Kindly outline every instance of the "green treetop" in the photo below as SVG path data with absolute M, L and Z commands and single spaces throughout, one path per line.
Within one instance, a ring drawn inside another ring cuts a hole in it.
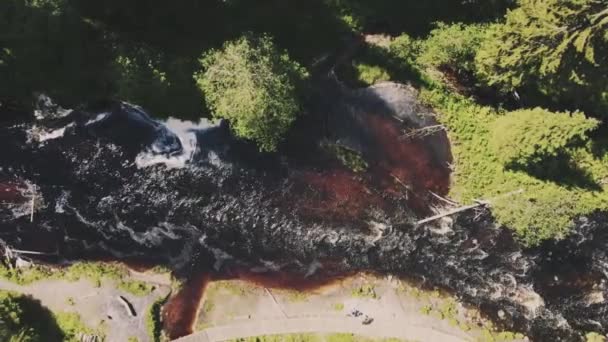
M 62 332 L 56 323 L 52 314 L 38 302 L 28 297 L 14 293 L 5 291 L 0 291 L 0 341 L 17 342 L 25 342 L 62 341 L 64 337 Z
M 470 25 L 465 25 L 461 23 L 457 23 L 449 25 L 442 23 L 438 23 L 435 29 L 431 31 L 427 39 L 421 43 L 421 52 L 417 61 L 421 64 L 426 66 L 441 67 L 449 67 L 457 71 L 473 72 L 475 55 L 482 41 L 485 31 L 487 25 L 474 24 Z
M 534 108 L 510 112 L 496 120 L 492 127 L 492 136 L 490 143 L 494 149 L 497 157 L 503 164 L 514 164 L 522 166 L 537 162 L 546 157 L 554 157 L 569 144 L 577 140 L 584 141 L 586 132 L 595 128 L 599 122 L 594 119 L 586 118 L 581 112 L 569 113 L 555 113 L 539 108 Z
M 491 85 L 496 85 L 508 91 L 516 89 L 531 89 L 556 101 L 601 114 L 608 109 L 608 79 L 604 78 L 608 70 L 608 6 L 605 0 L 518 0 L 519 7 L 507 13 L 505 24 L 493 26 L 475 58 L 479 76 Z
M 236 135 L 256 142 L 262 151 L 274 151 L 300 112 L 300 107 L 297 100 L 296 87 L 298 80 L 304 78 L 306 73 L 302 67 L 276 48 L 268 36 L 258 37 L 247 36 L 225 43 L 221 50 L 212 50 L 199 59 L 204 71 L 195 75 L 195 79 L 215 117 L 227 119 Z

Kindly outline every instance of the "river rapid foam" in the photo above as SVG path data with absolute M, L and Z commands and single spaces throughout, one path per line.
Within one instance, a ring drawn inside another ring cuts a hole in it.
M 190 122 L 174 119 L 155 121 L 137 106 L 121 102 L 100 111 L 62 110 L 45 99 L 34 115 L 4 113 L 0 130 L 0 239 L 16 247 L 56 253 L 55 262 L 80 259 L 111 258 L 168 265 L 182 277 L 194 277 L 205 272 L 220 274 L 236 268 L 281 277 L 323 281 L 357 271 L 369 271 L 417 279 L 427 286 L 439 286 L 480 309 L 504 327 L 523 331 L 537 341 L 580 340 L 586 331 L 607 332 L 608 215 L 600 213 L 578 219 L 572 236 L 532 249 L 524 249 L 513 238 L 509 230 L 496 226 L 489 211 L 466 212 L 441 225 L 416 226 L 415 222 L 441 204 L 430 193 L 445 196 L 449 189 L 449 146 L 445 135 L 403 140 L 403 129 L 416 124 L 410 114 L 428 110 L 416 102 L 415 92 L 407 87 L 385 85 L 374 88 L 339 94 L 325 107 L 328 117 L 311 116 L 300 120 L 277 154 L 260 154 L 252 144 L 234 138 L 225 122 Z M 355 174 L 318 146 L 321 139 L 358 152 L 370 163 L 367 171 Z M 35 190 L 38 197 L 34 222 L 30 222 L 29 197 Z

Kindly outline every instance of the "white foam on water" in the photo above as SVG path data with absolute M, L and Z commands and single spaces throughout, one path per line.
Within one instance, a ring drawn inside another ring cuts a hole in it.
M 98 122 L 106 118 L 109 114 L 108 112 L 101 112 L 103 113 L 99 113 L 94 119 L 88 120 L 85 124 L 85 126 Z
M 214 270 L 219 271 L 226 260 L 227 261 L 232 260 L 235 258 L 228 253 L 218 248 L 210 246 L 206 243 L 207 236 L 203 234 L 199 239 L 199 243 L 203 246 L 207 248 L 213 255 L 215 260 L 213 266 Z
M 59 138 L 64 136 L 66 128 L 73 126 L 73 124 L 70 124 L 66 126 L 58 129 L 47 132 L 41 133 L 38 136 L 38 141 L 40 142 L 44 142 L 48 140 L 51 140 Z
M 317 260 L 315 259 L 308 267 L 308 269 L 305 275 L 305 279 L 306 278 L 313 276 L 318 270 L 322 268 L 323 265 Z
M 10 209 L 14 218 L 17 218 L 31 215 L 31 198 L 35 188 L 35 184 L 27 180 L 24 180 L 21 185 L 23 185 L 26 187 L 18 187 L 16 188 L 24 199 L 22 202 L 6 203 L 1 203 L 9 209 Z M 43 199 L 41 198 L 41 194 L 37 193 L 37 204 L 41 204 Z
M 181 168 L 185 167 L 187 163 L 191 161 L 197 149 L 197 144 L 196 131 L 214 126 L 208 120 L 202 119 L 197 123 L 190 121 L 186 121 L 174 118 L 170 118 L 163 123 L 166 127 L 178 137 L 182 146 L 182 151 L 177 154 L 172 155 L 162 154 L 158 154 L 162 149 L 153 145 L 151 150 L 145 151 L 137 155 L 135 163 L 138 168 L 142 168 L 158 164 L 163 164 L 168 168 Z

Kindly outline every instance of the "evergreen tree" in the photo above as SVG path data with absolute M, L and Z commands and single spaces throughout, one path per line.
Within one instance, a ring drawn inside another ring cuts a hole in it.
M 495 121 L 492 128 L 492 138 L 490 142 L 498 159 L 504 164 L 525 166 L 542 160 L 547 157 L 554 157 L 566 147 L 577 140 L 583 141 L 587 132 L 597 127 L 598 121 L 594 119 L 588 119 L 581 112 L 569 113 L 555 113 L 539 108 L 512 111 Z
M 297 63 L 290 60 L 287 54 L 279 52 L 268 36 L 259 38 L 248 36 L 225 43 L 222 50 L 213 50 L 204 55 L 200 61 L 204 71 L 195 75 L 198 86 L 202 91 L 214 117 L 228 119 L 236 135 L 256 142 L 261 150 L 274 151 L 295 119 L 300 109 L 297 99 L 296 86 L 299 79 L 305 77 L 305 72 Z
M 605 76 L 608 72 L 608 3 L 604 0 L 519 0 L 519 7 L 507 13 L 505 24 L 495 25 L 489 32 L 476 57 L 476 63 L 479 76 L 489 84 L 498 86 L 507 91 L 519 89 L 537 92 L 543 96 L 549 97 L 554 103 L 591 111 L 601 114 L 608 109 L 608 80 Z

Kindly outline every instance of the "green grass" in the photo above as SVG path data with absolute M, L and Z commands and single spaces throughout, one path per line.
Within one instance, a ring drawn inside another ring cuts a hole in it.
M 356 288 L 351 291 L 351 295 L 356 298 L 363 298 L 378 299 L 378 295 L 376 293 L 374 286 L 370 284 L 365 284 Z
M 363 172 L 368 168 L 368 164 L 359 152 L 353 150 L 343 146 L 333 143 L 325 142 L 321 144 L 322 148 L 337 159 L 346 167 L 355 172 Z
M 284 297 L 287 301 L 291 303 L 304 302 L 308 300 L 308 296 L 305 292 L 301 291 L 293 290 L 288 290 L 282 289 L 280 290 L 276 290 L 280 296 Z
M 162 320 L 161 311 L 163 306 L 166 302 L 170 296 L 165 297 L 160 297 L 150 306 L 146 312 L 145 321 L 147 331 L 151 341 L 156 342 L 166 341 L 162 333 Z
M 520 241 L 527 245 L 536 245 L 544 240 L 554 238 L 560 239 L 565 237 L 570 231 L 574 217 L 591 213 L 596 210 L 608 210 L 608 199 L 607 184 L 597 191 L 537 178 L 524 171 L 506 169 L 499 161 L 495 151 L 487 147 L 489 143 L 491 125 L 502 115 L 502 111 L 476 104 L 472 100 L 453 94 L 440 87 L 434 89 L 423 89 L 421 93 L 422 99 L 436 109 L 440 114 L 438 118 L 447 127 L 452 144 L 452 152 L 455 158 L 455 170 L 451 192 L 451 196 L 465 203 L 481 198 L 487 199 L 520 189 L 524 190 L 523 194 L 498 199 L 492 202 L 492 211 L 498 222 L 514 230 Z M 593 155 L 598 148 L 591 143 L 586 146 L 574 148 L 568 151 L 573 164 L 595 182 L 602 184 L 608 177 L 608 154 Z
M 346 306 L 342 303 L 334 303 L 332 306 L 333 310 L 338 311 L 343 311 L 345 307 Z
M 491 127 L 496 120 L 507 112 L 504 110 L 478 104 L 473 99 L 454 93 L 441 72 L 431 67 L 422 67 L 416 60 L 421 42 L 403 35 L 391 42 L 389 48 L 367 45 L 353 58 L 356 62 L 366 66 L 361 68 L 368 71 L 372 65 L 388 71 L 392 80 L 413 83 L 420 91 L 421 100 L 434 109 L 441 124 L 447 127 L 454 159 L 454 170 L 450 196 L 464 204 L 468 204 L 477 199 L 488 199 L 520 189 L 525 190 L 522 194 L 496 199 L 492 203 L 492 211 L 498 223 L 514 230 L 516 236 L 524 245 L 533 246 L 547 239 L 561 239 L 569 234 L 575 217 L 592 213 L 597 210 L 608 210 L 608 141 L 597 138 L 583 146 L 569 147 L 565 153 L 566 167 L 556 167 L 553 175 L 535 176 L 533 170 L 516 170 L 500 163 L 499 153 L 488 147 L 491 137 Z M 353 86 L 357 86 L 357 82 L 364 82 L 356 69 L 342 69 L 340 77 Z
M 231 342 L 407 342 L 409 341 L 394 338 L 374 339 L 348 333 L 335 333 L 331 334 L 296 334 L 274 335 L 269 335 L 245 338 L 233 340 Z
M 211 300 L 206 299 L 204 303 L 203 304 L 203 308 L 202 306 L 203 313 L 208 314 L 212 311 L 213 311 L 215 307 L 215 303 Z
M 96 335 L 102 337 L 104 336 L 103 332 L 98 330 L 94 330 L 86 326 L 83 322 L 79 314 L 72 312 L 59 312 L 54 314 L 57 324 L 64 333 L 64 342 L 80 342 L 79 334 Z
M 123 265 L 116 263 L 88 262 L 77 262 L 65 268 L 52 268 L 38 265 L 28 269 L 10 269 L 0 263 L 0 277 L 21 285 L 25 285 L 46 279 L 64 279 L 70 281 L 77 281 L 81 279 L 87 279 L 93 282 L 99 288 L 104 280 L 108 280 L 115 281 L 120 289 L 137 296 L 144 296 L 149 294 L 154 290 L 154 286 L 148 284 L 140 281 L 128 279 L 129 275 L 128 269 Z
M 372 85 L 384 81 L 390 81 L 391 77 L 387 70 L 380 66 L 376 65 L 372 65 L 364 63 L 356 63 L 355 68 L 357 75 L 357 79 L 361 84 L 366 85 Z

